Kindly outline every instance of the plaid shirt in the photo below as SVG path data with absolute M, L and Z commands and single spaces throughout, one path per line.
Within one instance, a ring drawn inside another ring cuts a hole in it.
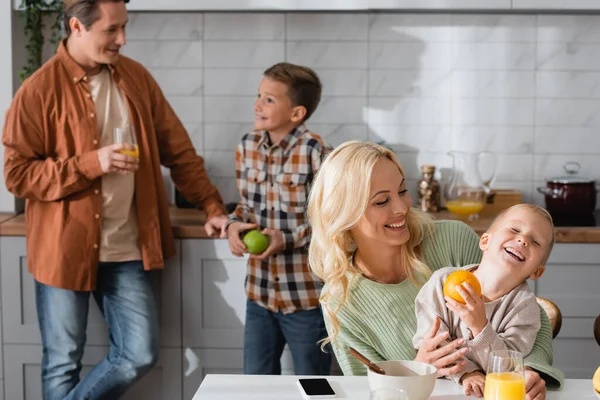
M 236 221 L 257 223 L 259 229 L 267 228 L 280 230 L 284 235 L 285 248 L 281 253 L 273 255 L 264 261 L 249 259 L 246 283 L 246 292 L 249 299 L 274 312 L 281 311 L 286 314 L 318 307 L 321 285 L 311 273 L 308 263 L 307 246 L 310 240 L 310 229 L 305 213 L 305 208 L 308 197 L 309 186 L 320 165 L 326 148 L 321 137 L 309 131 L 302 125 L 294 129 L 277 145 L 272 145 L 268 134 L 263 131 L 255 131 L 245 135 L 236 150 L 236 177 L 241 199 L 235 211 L 230 216 L 228 223 Z

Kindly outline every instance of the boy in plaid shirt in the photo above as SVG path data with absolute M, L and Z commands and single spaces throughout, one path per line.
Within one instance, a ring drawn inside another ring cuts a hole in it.
M 320 100 L 322 87 L 318 76 L 309 68 L 286 63 L 279 63 L 267 69 L 259 86 L 258 98 L 255 103 L 255 130 L 245 135 L 236 149 L 236 174 L 241 200 L 227 223 L 229 245 L 233 254 L 239 257 L 248 252 L 239 235 L 249 229 L 259 229 L 270 238 L 270 245 L 261 255 L 249 255 L 246 281 L 247 305 L 244 338 L 244 374 L 281 374 L 280 359 L 285 343 L 290 347 L 296 375 L 327 375 L 330 371 L 330 353 L 323 352 L 317 342 L 327 336 L 319 301 L 321 287 L 310 271 L 306 249 L 310 239 L 310 228 L 304 212 L 310 184 L 321 163 L 326 148 L 320 136 L 309 131 L 303 124 L 314 112 Z

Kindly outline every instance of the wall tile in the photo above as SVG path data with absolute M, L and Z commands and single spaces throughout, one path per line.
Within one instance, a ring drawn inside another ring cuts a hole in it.
M 323 41 L 331 40 L 344 41 L 363 41 L 367 40 L 368 15 L 363 13 L 288 13 L 286 22 L 287 30 L 287 39 L 294 41 L 312 40 Z
M 373 42 L 369 42 L 368 55 L 368 65 L 370 69 L 401 69 L 420 70 L 424 69 L 445 70 L 452 68 L 454 64 L 452 57 L 452 43 L 443 43 L 433 42 L 429 43 L 421 42 L 409 42 L 405 43 L 399 42 Z
M 205 67 L 210 68 L 226 67 L 227 68 L 260 68 L 264 69 L 274 64 L 284 60 L 284 42 L 263 41 L 255 42 L 219 41 L 207 41 L 205 44 Z
M 535 66 L 535 43 L 456 43 L 453 52 L 454 66 L 459 69 L 488 70 L 533 70 Z
M 335 42 L 299 41 L 291 41 L 287 43 L 287 61 L 292 63 L 309 66 L 317 69 L 326 68 L 347 69 L 367 68 L 367 42 Z
M 553 71 L 539 71 L 536 75 L 536 92 L 538 97 L 543 98 L 589 98 L 600 99 L 600 72 L 587 72 L 573 71 L 569 72 Z
M 166 96 L 201 96 L 203 93 L 203 70 L 200 68 L 187 69 L 181 68 L 176 69 L 154 69 L 150 70 L 151 73 L 161 88 L 161 89 Z
M 123 54 L 130 57 L 144 65 L 147 68 L 201 68 L 203 65 L 203 42 L 199 41 L 137 41 L 131 40 L 123 48 Z
M 237 95 L 256 96 L 258 92 L 258 88 L 263 76 L 264 69 L 260 68 L 208 68 L 204 70 L 204 91 L 207 96 L 222 95 Z
M 537 44 L 536 49 L 537 50 L 536 59 L 537 68 L 541 70 L 564 71 L 596 71 L 600 70 L 600 58 L 596 57 L 600 49 L 600 44 L 561 43 L 551 42 L 542 42 Z
M 184 123 L 193 123 L 202 122 L 203 110 L 202 103 L 203 105 L 203 97 L 179 96 L 167 96 L 167 100 L 179 118 Z
M 501 98 L 533 98 L 536 96 L 535 73 L 532 71 L 455 71 L 452 77 L 452 87 L 451 92 L 453 97 Z
M 205 148 L 208 150 L 224 150 L 235 151 L 243 136 L 254 129 L 252 120 L 250 120 L 245 123 L 206 123 L 204 127 L 205 139 Z
M 526 126 L 534 124 L 534 115 L 535 103 L 534 99 L 490 99 L 475 98 L 471 99 L 454 99 L 452 103 L 452 123 L 458 125 L 493 125 Z
M 600 100 L 596 99 L 538 99 L 536 106 L 536 124 L 539 126 L 578 126 L 583 127 L 596 126 L 600 125 Z
M 456 14 L 451 17 L 453 29 L 454 40 L 458 42 L 471 42 L 490 43 L 494 42 L 509 43 L 532 43 L 536 41 L 535 16 L 529 15 L 463 14 Z
M 305 124 L 310 130 L 318 134 L 322 137 L 326 144 L 335 147 L 347 141 L 354 140 L 359 140 L 363 141 L 367 140 L 368 132 L 368 128 L 366 124 L 335 124 L 313 123 L 311 119 Z
M 244 41 L 255 40 L 283 40 L 285 31 L 285 18 L 284 14 L 276 13 L 205 13 L 205 40 L 240 40 Z
M 432 152 L 446 152 L 450 149 L 451 135 L 450 127 L 444 126 L 389 125 L 383 125 L 371 124 L 369 127 L 369 140 L 376 142 L 384 141 L 385 143 L 396 151 L 404 153 L 425 151 Z
M 220 123 L 225 122 L 229 123 L 233 122 L 240 123 L 253 123 L 254 117 L 254 111 L 253 107 L 255 96 L 205 96 L 204 104 L 205 106 L 204 112 L 206 117 L 205 122 L 216 122 Z
M 580 155 L 581 154 L 594 154 L 598 155 L 600 152 L 600 136 L 598 126 L 590 127 L 575 126 L 563 127 L 548 127 L 538 126 L 535 130 L 535 153 L 542 154 L 551 154 L 555 153 Z M 600 175 L 600 170 L 597 174 Z
M 444 14 L 406 14 L 384 13 L 378 13 L 376 14 L 371 14 L 369 20 L 369 40 L 374 41 L 409 42 L 425 43 L 436 42 L 447 42 L 452 41 L 452 29 L 451 16 Z
M 452 96 L 453 79 L 451 70 L 369 70 L 369 95 L 374 96 L 398 96 L 414 98 L 415 97 L 430 97 L 434 98 L 447 97 Z
M 451 108 L 452 104 L 450 100 L 430 98 L 418 99 L 420 98 L 411 99 L 379 97 L 374 97 L 369 99 L 368 112 L 368 118 L 369 124 L 380 125 L 391 125 L 395 124 L 416 125 L 449 125 L 451 121 Z
M 537 42 L 580 43 L 600 43 L 600 16 L 596 15 L 537 15 Z
M 204 15 L 201 13 L 128 13 L 129 21 L 127 27 L 127 40 L 190 40 L 194 41 L 203 39 L 203 19 Z
M 316 123 L 342 123 L 357 124 L 365 123 L 365 112 L 367 105 L 367 97 L 323 97 L 316 111 L 310 119 L 311 122 Z

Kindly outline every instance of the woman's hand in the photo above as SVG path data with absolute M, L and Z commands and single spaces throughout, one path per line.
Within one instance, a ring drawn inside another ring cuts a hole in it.
M 526 396 L 526 400 L 545 400 L 546 398 L 547 389 L 544 381 L 537 372 L 529 367 L 525 367 L 525 371 L 524 372 L 525 376 Z
M 415 361 L 418 361 L 430 364 L 437 368 L 437 376 L 439 377 L 456 374 L 462 368 L 466 361 L 458 361 L 469 350 L 466 348 L 455 350 L 464 343 L 464 339 L 457 339 L 447 344 L 442 345 L 449 337 L 448 331 L 437 335 L 440 325 L 440 321 L 437 317 L 431 327 L 425 336 L 418 351 Z

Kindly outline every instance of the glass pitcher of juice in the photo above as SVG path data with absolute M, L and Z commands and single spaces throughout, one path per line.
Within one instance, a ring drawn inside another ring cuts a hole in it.
M 489 358 L 485 384 L 484 400 L 525 400 L 526 396 L 523 361 L 523 357 L 521 353 L 514 351 L 503 350 L 491 352 Z
M 487 195 L 490 193 L 495 177 L 497 160 L 495 155 L 489 152 L 472 153 L 457 151 L 453 151 L 448 153 L 452 157 L 453 165 L 452 172 L 449 183 L 445 186 L 444 193 L 445 202 L 446 206 L 450 212 L 458 216 L 473 220 L 478 218 L 478 214 L 484 207 Z M 484 172 L 488 173 L 484 178 Z

